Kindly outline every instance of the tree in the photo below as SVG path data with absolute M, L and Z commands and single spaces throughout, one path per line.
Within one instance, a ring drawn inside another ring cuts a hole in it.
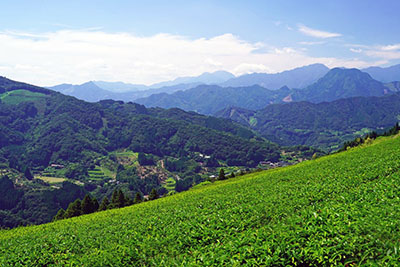
M 121 172 L 125 170 L 125 167 L 121 164 L 119 164 L 117 168 L 117 173 Z
M 154 200 L 158 198 L 159 196 L 157 190 L 154 188 L 153 188 L 149 195 L 149 200 Z
M 28 180 L 32 180 L 33 178 L 33 176 L 29 168 L 30 167 L 25 167 L 24 174 L 24 175 Z
M 193 180 L 189 178 L 184 178 L 186 179 L 181 179 L 177 181 L 176 180 L 175 189 L 177 192 L 181 192 L 187 190 L 192 186 L 193 182 Z
M 142 202 L 142 197 L 140 193 L 138 192 L 137 192 L 134 199 L 134 204 L 137 204 Z
M 97 199 L 96 198 L 92 198 L 93 205 L 94 209 L 94 213 L 95 212 L 99 210 L 99 203 Z
M 208 167 L 218 167 L 219 165 L 219 163 L 217 159 L 212 155 L 211 157 L 206 159 L 205 162 L 205 166 Z
M 78 199 L 71 203 L 70 203 L 65 213 L 64 218 L 69 218 L 79 216 L 82 214 L 81 201 L 82 200 Z
M 124 193 L 120 190 L 118 192 L 118 207 L 120 208 L 126 206 L 127 202 L 128 202 L 126 198 L 125 197 Z
M 119 190 L 115 190 L 112 195 L 111 204 L 110 203 L 111 208 L 119 208 L 123 207 L 127 205 L 129 200 L 127 200 L 127 199 L 122 191 L 123 190 L 117 189 Z
M 90 195 L 88 193 L 84 198 L 81 205 L 82 214 L 89 214 L 94 212 L 97 211 L 98 207 L 98 203 L 97 200 L 96 199 L 92 199 Z M 97 206 L 96 203 L 96 201 L 97 202 Z
M 53 221 L 55 221 L 60 220 L 66 218 L 64 217 L 65 215 L 65 210 L 61 208 L 57 213 L 55 217 L 54 216 Z
M 145 165 L 146 161 L 146 157 L 144 153 L 140 152 L 139 154 L 138 152 L 138 161 L 140 165 Z
M 111 200 L 109 207 L 112 208 L 116 208 L 118 203 L 118 190 L 114 190 L 112 195 Z
M 231 175 L 230 173 L 230 178 L 234 178 L 235 176 L 234 172 L 232 171 Z
M 138 161 L 141 166 L 148 165 L 154 165 L 154 160 L 152 156 L 150 155 L 146 155 L 142 152 L 141 151 L 138 155 Z
M 218 180 L 225 180 L 226 178 L 225 174 L 224 169 L 221 168 L 219 172 Z
M 110 203 L 108 198 L 106 197 L 104 197 L 98 209 L 100 211 L 108 210 L 107 209 Z

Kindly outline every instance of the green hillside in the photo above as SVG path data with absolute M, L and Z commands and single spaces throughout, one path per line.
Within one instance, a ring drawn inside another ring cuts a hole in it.
M 32 102 L 39 101 L 44 97 L 46 97 L 46 95 L 42 93 L 33 92 L 26 90 L 16 90 L 12 91 L 9 91 L 2 94 L 0 94 L 0 101 L 4 103 L 9 104 L 15 105 L 24 102 L 30 101 Z
M 337 150 L 345 142 L 364 135 L 368 132 L 375 131 L 381 131 L 391 126 L 399 121 L 400 109 L 400 96 L 399 93 L 380 97 L 356 97 L 336 100 L 332 102 L 317 103 L 301 102 L 297 102 L 282 104 L 270 105 L 261 110 L 253 111 L 232 107 L 221 111 L 216 115 L 223 118 L 228 118 L 250 127 L 255 130 L 268 139 L 281 145 L 304 145 L 316 147 L 324 149 L 328 151 Z
M 361 265 L 394 266 L 400 261 L 400 197 L 399 193 L 400 169 L 400 137 L 395 137 L 377 138 L 373 144 L 288 167 L 255 173 L 197 188 L 175 195 L 121 209 L 108 211 L 38 226 L 26 227 L 0 232 L 0 265 L 23 265 L 116 266 L 129 265 L 174 266 L 201 265 L 205 266 L 274 265 L 293 265 L 312 266 L 334 265 L 357 266 Z

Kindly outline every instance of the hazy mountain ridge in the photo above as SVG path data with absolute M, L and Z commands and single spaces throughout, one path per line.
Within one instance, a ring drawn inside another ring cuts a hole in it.
M 168 86 L 156 89 L 149 89 L 132 91 L 124 92 L 115 92 L 107 90 L 100 88 L 97 84 L 100 82 L 89 82 L 79 85 L 66 84 L 58 85 L 53 87 L 49 87 L 49 89 L 54 90 L 67 95 L 76 97 L 77 98 L 89 102 L 97 102 L 103 100 L 110 99 L 118 101 L 130 102 L 134 101 L 139 98 L 147 97 L 161 92 L 166 93 L 172 93 L 179 90 L 183 90 L 194 87 L 199 84 L 182 84 L 174 86 Z
M 344 98 L 360 96 L 382 96 L 386 94 L 390 94 L 398 91 L 399 83 L 384 84 L 371 78 L 369 74 L 362 72 L 357 69 L 350 69 L 336 68 L 329 71 L 315 83 L 303 89 L 290 89 L 286 86 L 276 90 L 270 90 L 257 85 L 246 87 L 222 87 L 217 85 L 211 86 L 207 86 L 201 85 L 195 88 L 190 89 L 169 94 L 165 93 L 153 95 L 149 97 L 135 100 L 137 102 L 150 107 L 159 107 L 166 108 L 177 107 L 186 110 L 190 110 L 205 114 L 213 114 L 222 109 L 233 106 L 245 109 L 256 110 L 261 109 L 271 104 L 290 102 L 306 101 L 315 103 L 332 101 Z
M 217 71 L 212 73 L 208 72 L 202 73 L 201 75 L 192 77 L 179 77 L 171 81 L 161 82 L 152 85 L 148 88 L 155 89 L 163 87 L 174 86 L 182 84 L 219 84 L 236 77 L 231 73 L 226 71 Z
M 66 94 L 71 95 L 83 100 L 92 102 L 107 99 L 121 100 L 126 102 L 150 96 L 153 94 L 172 93 L 182 90 L 182 91 L 194 88 L 200 85 L 219 85 L 222 87 L 250 87 L 254 85 L 276 90 L 287 85 L 290 88 L 302 88 L 312 83 L 325 74 L 329 69 L 325 66 L 321 64 L 314 64 L 274 74 L 258 73 L 248 74 L 237 77 L 230 73 L 225 71 L 218 71 L 211 73 L 207 72 L 195 77 L 179 77 L 173 80 L 154 84 L 149 86 L 137 84 L 131 84 L 119 82 L 112 82 L 96 81 L 92 82 L 93 88 L 87 88 L 89 82 L 81 85 L 70 85 L 66 84 L 58 85 L 49 88 Z M 82 85 L 85 85 L 87 92 L 84 92 Z M 94 94 L 95 90 L 98 90 L 98 94 Z
M 284 86 L 291 88 L 303 88 L 315 82 L 320 78 L 324 76 L 329 70 L 325 65 L 321 64 L 314 64 L 305 66 L 273 74 L 262 73 L 258 73 L 246 74 L 229 80 L 219 85 L 226 87 L 238 87 L 251 86 L 256 84 L 262 87 L 264 87 L 272 90 L 276 90 Z
M 201 84 L 214 84 L 223 82 L 236 76 L 225 71 L 215 71 L 217 72 L 210 73 L 206 72 L 198 76 L 190 77 L 180 77 L 173 80 L 154 84 L 149 86 L 140 84 L 132 84 L 120 82 L 92 81 L 78 85 L 68 84 L 62 84 L 49 87 L 47 88 L 90 102 L 95 102 L 106 99 L 121 100 L 126 102 L 133 101 L 139 98 L 147 97 L 153 94 L 162 93 L 172 93 L 181 90 L 186 90 L 197 86 Z
M 369 74 L 376 80 L 387 83 L 387 82 L 400 81 L 400 64 L 396 65 L 395 65 L 383 68 L 381 67 L 371 67 L 363 69 L 362 70 L 363 72 L 367 72 Z
M 336 68 L 332 70 L 321 64 L 314 64 L 274 74 L 256 73 L 234 77 L 230 72 L 220 71 L 212 73 L 205 73 L 196 77 L 181 77 L 174 80 L 155 84 L 150 86 L 129 84 L 118 82 L 104 82 L 100 81 L 90 82 L 78 85 L 63 84 L 49 88 L 93 103 L 105 99 L 139 102 L 151 107 L 162 107 L 166 108 L 177 107 L 187 110 L 192 110 L 207 114 L 211 114 L 225 107 L 234 106 L 251 109 L 259 109 L 271 103 L 302 101 L 321 102 L 356 96 L 379 96 L 399 90 L 400 86 L 394 82 L 383 84 L 375 80 L 369 75 L 357 69 L 350 69 Z M 400 64 L 387 68 L 368 68 L 364 70 L 372 72 L 377 69 L 380 73 L 395 72 Z M 257 93 L 253 90 L 246 95 L 240 92 L 244 87 L 255 88 L 254 86 L 263 87 Z M 231 93 L 241 96 L 241 101 L 235 100 L 224 100 L 223 96 Z M 218 92 L 214 91 L 209 95 L 205 95 L 210 91 L 210 87 L 203 85 L 212 85 Z M 220 89 L 225 88 L 242 88 L 235 92 L 230 89 Z M 198 93 L 199 87 L 203 88 L 206 92 Z M 287 88 L 291 88 L 289 93 L 285 95 Z M 187 93 L 180 92 L 195 89 Z M 220 95 L 217 99 L 215 94 Z M 208 107 L 205 102 L 209 102 Z

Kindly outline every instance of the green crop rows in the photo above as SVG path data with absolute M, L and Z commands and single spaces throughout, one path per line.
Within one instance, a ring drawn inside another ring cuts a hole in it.
M 174 191 L 175 191 L 175 189 L 176 181 L 171 177 L 170 177 L 164 182 L 166 182 L 164 186 L 169 192 Z
M 88 172 L 90 179 L 95 180 L 102 180 L 106 178 L 103 171 L 98 167 L 94 168 L 93 170 L 89 170 Z
M 327 266 L 332 265 L 353 266 L 368 265 L 383 266 L 396 266 L 400 260 L 400 138 L 379 138 L 374 144 L 289 167 L 260 172 L 215 183 L 160 199 L 121 209 L 106 211 L 39 226 L 26 227 L 0 232 L 0 266 L 22 265 L 35 266 L 65 265 L 72 266 L 121 266 L 125 265 L 166 266 L 201 266 L 278 265 Z

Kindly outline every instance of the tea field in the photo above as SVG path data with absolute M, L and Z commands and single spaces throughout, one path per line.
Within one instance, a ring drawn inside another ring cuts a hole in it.
M 182 193 L 120 209 L 111 210 L 41 225 L 0 231 L 0 266 L 230 266 L 263 266 L 267 265 L 282 266 L 292 265 L 297 266 L 396 266 L 400 261 L 400 137 L 377 138 L 371 145 L 305 162 L 292 166 L 254 173 L 199 187 Z

